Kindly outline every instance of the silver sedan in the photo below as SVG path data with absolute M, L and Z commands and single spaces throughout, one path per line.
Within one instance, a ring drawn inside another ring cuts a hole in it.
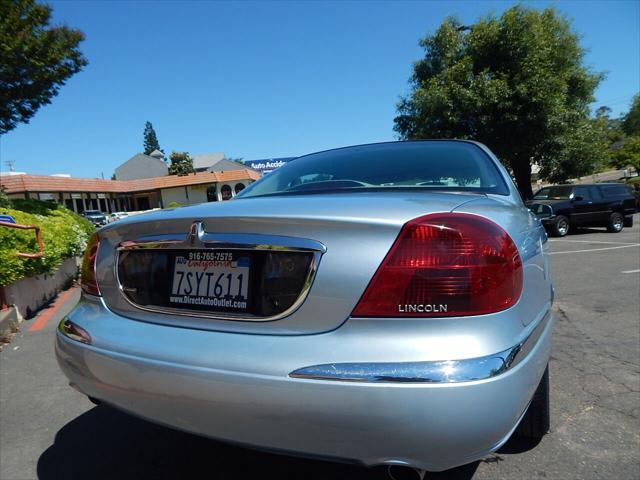
M 526 209 L 506 170 L 484 145 L 465 141 L 417 141 L 364 145 L 321 152 L 298 158 L 249 186 L 232 201 L 209 203 L 126 218 L 102 228 L 90 241 L 82 268 L 83 300 L 59 325 L 56 343 L 57 360 L 72 386 L 90 398 L 161 424 L 222 440 L 278 451 L 377 465 L 404 465 L 435 472 L 468 463 L 495 451 L 514 434 L 541 438 L 549 429 L 548 360 L 553 319 L 553 287 L 548 265 L 546 234 L 538 219 Z

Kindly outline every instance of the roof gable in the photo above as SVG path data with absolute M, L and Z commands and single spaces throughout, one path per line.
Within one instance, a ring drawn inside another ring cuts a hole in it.
M 209 168 L 213 166 L 217 163 L 226 158 L 224 152 L 217 152 L 213 153 L 192 156 L 193 161 L 193 165 L 195 169 L 204 169 Z
M 164 161 L 160 159 L 146 155 L 142 153 L 138 153 L 132 157 L 117 167 L 116 166 L 116 171 L 124 167 L 141 162 L 151 162 L 155 164 L 162 164 L 166 165 Z

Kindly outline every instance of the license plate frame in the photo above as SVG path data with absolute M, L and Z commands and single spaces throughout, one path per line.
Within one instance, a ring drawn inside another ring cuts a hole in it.
M 169 257 L 171 276 L 166 304 L 171 307 L 180 309 L 199 310 L 205 310 L 212 313 L 229 313 L 246 314 L 251 311 L 252 304 L 251 300 L 252 290 L 251 280 L 254 263 L 252 255 L 245 251 L 217 249 L 187 249 L 172 251 Z

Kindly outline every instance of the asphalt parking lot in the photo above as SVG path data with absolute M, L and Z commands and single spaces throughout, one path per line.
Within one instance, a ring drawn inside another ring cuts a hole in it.
M 440 474 L 427 474 L 425 478 L 488 479 L 625 479 L 640 478 L 640 220 L 636 217 L 636 226 L 614 235 L 594 228 L 560 239 L 551 239 L 551 267 L 555 277 L 557 318 L 550 365 L 551 385 L 552 431 L 538 445 L 511 443 L 481 461 Z M 52 352 L 56 322 L 73 307 L 79 296 L 77 288 L 64 296 L 58 303 L 22 325 L 22 329 L 0 353 L 0 478 L 6 480 L 39 479 L 185 478 L 388 479 L 386 469 L 373 469 L 274 455 L 236 447 L 150 424 L 104 406 L 95 406 L 69 386 L 58 368 Z M 419 478 L 411 472 L 394 472 L 397 478 Z

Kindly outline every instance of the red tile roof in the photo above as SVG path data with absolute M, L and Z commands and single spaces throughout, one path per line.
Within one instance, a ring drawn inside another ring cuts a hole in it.
M 6 193 L 37 192 L 89 192 L 112 193 L 130 193 L 182 186 L 211 183 L 221 183 L 251 179 L 256 180 L 260 177 L 259 173 L 250 169 L 239 169 L 220 172 L 206 172 L 181 176 L 174 175 L 137 180 L 113 180 L 91 179 L 33 175 L 0 175 L 0 183 L 5 189 Z

